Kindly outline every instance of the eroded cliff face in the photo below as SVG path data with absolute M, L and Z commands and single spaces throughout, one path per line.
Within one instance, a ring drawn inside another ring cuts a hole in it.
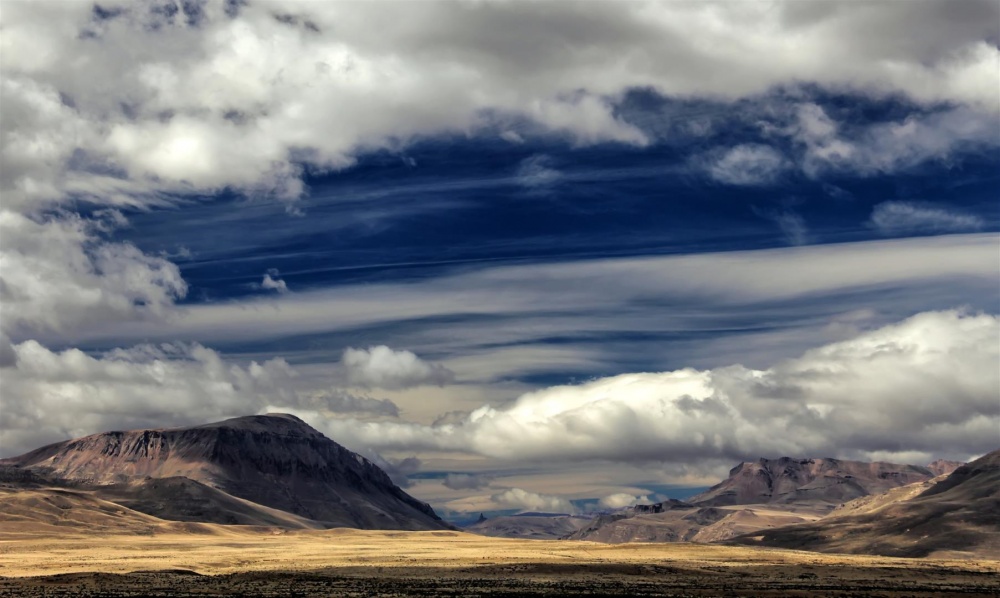
M 6 462 L 69 480 L 100 486 L 144 486 L 143 493 L 149 494 L 149 479 L 187 478 L 242 499 L 329 525 L 377 529 L 439 529 L 448 528 L 426 504 L 406 494 L 376 465 L 329 439 L 293 415 L 277 414 L 239 418 L 191 428 L 108 432 L 50 445 Z

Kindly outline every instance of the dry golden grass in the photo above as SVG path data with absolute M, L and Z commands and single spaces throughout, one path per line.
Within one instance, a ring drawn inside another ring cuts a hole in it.
M 457 569 L 487 565 L 550 564 L 595 565 L 617 564 L 682 566 L 686 568 L 824 566 L 905 569 L 916 564 L 974 572 L 1000 573 L 1000 561 L 919 560 L 864 556 L 828 555 L 793 551 L 696 544 L 638 544 L 610 545 L 587 542 L 499 539 L 456 532 L 402 532 L 335 529 L 323 531 L 302 530 L 285 532 L 235 527 L 199 525 L 189 533 L 166 533 L 146 536 L 124 535 L 91 536 L 81 535 L 0 541 L 0 576 L 19 577 L 79 572 L 122 573 L 155 570 L 187 570 L 207 575 L 259 571 L 312 571 L 336 568 L 409 568 Z

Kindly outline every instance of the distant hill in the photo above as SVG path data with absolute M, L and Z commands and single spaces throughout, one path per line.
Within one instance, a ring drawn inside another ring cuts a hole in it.
M 464 531 L 492 537 L 535 539 L 558 539 L 569 535 L 586 525 L 592 520 L 589 516 L 542 513 L 524 513 L 520 514 L 487 518 L 465 527 Z
M 404 493 L 378 466 L 332 441 L 293 415 L 276 414 L 237 418 L 197 427 L 106 432 L 50 445 L 15 458 L 0 460 L 7 488 L 39 486 L 39 480 L 88 491 L 139 512 L 169 520 L 294 527 L 349 527 L 365 529 L 429 530 L 450 528 L 428 505 Z
M 850 503 L 830 516 L 812 523 L 770 530 L 737 538 L 738 543 L 824 552 L 855 553 L 910 557 L 956 557 L 967 556 L 1000 558 L 1000 449 L 960 467 L 935 484 L 918 484 L 911 488 L 900 488 L 872 499 L 868 505 Z

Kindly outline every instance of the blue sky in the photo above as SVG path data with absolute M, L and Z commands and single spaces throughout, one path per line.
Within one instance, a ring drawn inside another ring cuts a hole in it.
M 6 457 L 48 442 L 117 427 L 186 425 L 268 410 L 294 412 L 338 441 L 377 460 L 408 490 L 457 520 L 469 513 L 560 509 L 645 500 L 713 483 L 740 459 L 788 455 L 926 462 L 939 457 L 967 459 L 1000 445 L 1000 245 L 1000 59 L 995 2 L 967 2 L 958 9 L 923 0 L 910 3 L 422 3 L 418 4 L 266 3 L 17 5 L 3 14 L 3 158 L 0 374 L 0 453 Z

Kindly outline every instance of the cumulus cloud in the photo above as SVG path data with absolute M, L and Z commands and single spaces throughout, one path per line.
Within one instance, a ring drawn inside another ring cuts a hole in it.
M 567 136 L 578 143 L 647 143 L 647 136 L 616 113 L 616 99 L 630 88 L 649 88 L 667 96 L 748 97 L 782 85 L 803 81 L 875 94 L 903 93 L 918 102 L 996 109 L 997 5 L 986 0 L 954 6 L 944 2 L 852 4 L 781 2 L 775 4 L 693 3 L 475 3 L 456 10 L 449 2 L 427 2 L 397 7 L 394 20 L 381 19 L 384 6 L 353 3 L 316 3 L 294 6 L 294 19 L 284 18 L 271 4 L 198 3 L 163 11 L 154 4 L 115 2 L 54 7 L 37 3 L 12 4 L 3 14 L 2 89 L 5 114 L 0 189 L 9 205 L 62 201 L 71 196 L 116 203 L 164 201 L 164 195 L 232 189 L 291 200 L 303 193 L 302 164 L 320 170 L 349 166 L 360 149 L 392 148 L 421 135 L 489 129 L 522 136 L 535 130 Z M 518 31 L 518 36 L 498 35 L 496 31 Z
M 650 502 L 648 495 L 637 496 L 626 493 L 616 493 L 604 497 L 599 500 L 599 506 L 608 509 L 619 509 L 632 506 L 638 504 Z
M 285 281 L 279 278 L 277 271 L 268 271 L 264 276 L 262 281 L 259 285 L 260 288 L 264 290 L 275 291 L 278 293 L 287 293 L 289 290 Z
M 518 509 L 522 511 L 573 514 L 577 509 L 567 500 L 557 496 L 537 493 L 518 488 L 511 488 L 491 496 L 491 500 L 503 508 L 509 508 Z
M 16 368 L 5 369 L 3 379 L 3 416 L 0 422 L 0 445 L 6 455 L 26 451 L 44 443 L 106 430 L 148 426 L 158 427 L 190 424 L 255 413 L 272 404 L 295 405 L 295 396 L 289 388 L 294 372 L 284 360 L 277 358 L 241 367 L 228 362 L 216 351 L 197 344 L 142 345 L 127 349 L 118 349 L 99 356 L 91 356 L 77 349 L 53 351 L 32 340 L 15 345 Z
M 738 365 L 707 370 L 684 369 L 666 372 L 625 374 L 574 386 L 559 386 L 528 393 L 505 407 L 482 406 L 461 424 L 434 425 L 333 422 L 331 433 L 373 447 L 461 451 L 499 458 L 544 461 L 694 462 L 714 459 L 730 461 L 759 456 L 831 455 L 864 459 L 868 455 L 912 451 L 973 454 L 995 449 L 1000 418 L 1000 374 L 995 365 L 1000 356 L 1000 318 L 946 311 L 921 313 L 899 323 L 860 334 L 854 338 L 817 348 L 761 371 Z
M 490 487 L 494 479 L 492 476 L 479 474 L 464 474 L 448 473 L 442 484 L 446 487 L 453 490 L 477 490 Z
M 926 114 L 912 114 L 901 120 L 862 125 L 838 122 L 828 114 L 824 108 L 814 103 L 806 102 L 796 105 L 794 121 L 784 132 L 798 145 L 800 167 L 807 175 L 818 178 L 828 173 L 847 173 L 866 176 L 910 169 L 930 160 L 947 163 L 959 152 L 997 146 L 998 140 L 995 132 L 1000 124 L 1000 112 L 995 108 L 984 110 L 961 106 L 936 110 Z
M 731 185 L 750 186 L 762 185 L 774 183 L 779 176 L 790 167 L 789 162 L 783 157 L 781 153 L 770 147 L 757 144 L 744 144 L 732 148 L 724 152 L 716 158 L 707 161 L 705 168 L 708 174 L 714 179 L 720 182 Z
M 120 216 L 112 212 L 112 218 L 87 219 L 69 214 L 34 218 L 0 209 L 0 298 L 4 306 L 3 330 L 16 340 L 39 330 L 66 331 L 88 322 L 135 320 L 164 317 L 175 300 L 186 295 L 187 287 L 175 265 L 165 259 L 145 254 L 131 244 L 103 241 L 103 234 L 121 224 Z
M 964 214 L 951 210 L 929 204 L 901 201 L 887 201 L 874 206 L 869 222 L 870 225 L 881 233 L 888 235 L 934 232 L 962 232 L 981 229 L 984 225 L 983 220 L 977 216 Z
M 442 365 L 428 363 L 409 351 L 403 350 L 394 350 L 384 345 L 361 349 L 349 348 L 344 351 L 341 363 L 348 383 L 358 386 L 385 389 L 400 389 L 426 385 L 442 386 L 454 381 L 454 373 Z

